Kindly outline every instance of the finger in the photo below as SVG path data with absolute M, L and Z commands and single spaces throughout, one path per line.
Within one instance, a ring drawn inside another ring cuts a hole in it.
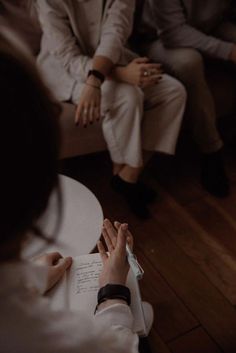
M 140 57 L 135 59 L 132 61 L 139 64 L 145 63 L 148 63 L 150 61 L 149 58 L 145 57 Z
M 63 258 L 62 257 L 62 255 L 58 252 L 52 252 L 47 254 L 46 255 L 46 261 L 48 265 L 54 265 L 58 263 L 59 259 Z
M 142 69 L 146 70 L 155 69 L 159 70 L 163 67 L 162 66 L 161 64 L 151 63 L 146 63 L 142 65 Z
M 83 125 L 85 127 L 87 127 L 87 123 L 89 111 L 89 108 L 86 106 L 84 106 L 82 111 Z
M 117 238 L 117 244 L 116 248 L 119 253 L 121 256 L 125 256 L 126 254 L 126 245 L 127 237 L 128 225 L 126 224 L 122 224 L 119 228 Z
M 72 257 L 66 257 L 64 258 L 60 258 L 58 262 L 55 266 L 55 269 L 59 272 L 60 272 L 61 275 L 64 274 L 65 271 L 71 266 L 72 262 Z
M 82 107 L 79 105 L 76 110 L 75 117 L 75 124 L 78 125 L 80 120 L 81 120 L 82 111 Z
M 122 224 L 118 221 L 116 221 L 115 220 L 114 225 L 117 230 L 119 230 L 119 228 L 121 225 Z
M 89 109 L 88 120 L 89 118 L 89 123 L 92 124 L 93 124 L 95 116 L 95 110 L 94 106 L 91 106 Z
M 162 76 L 160 75 L 155 75 L 155 76 L 143 79 L 142 82 L 142 87 L 146 87 L 154 84 L 159 82 L 162 78 Z
M 114 247 L 107 231 L 106 228 L 103 227 L 102 232 L 103 237 L 105 241 L 106 245 L 108 249 L 108 252 L 111 253 L 114 249 Z
M 115 248 L 117 240 L 117 233 L 111 222 L 107 219 L 105 219 L 103 224 L 112 243 L 114 248 Z
M 132 235 L 129 231 L 127 237 L 127 242 L 131 250 L 132 252 L 133 250 L 133 244 L 134 246 L 133 237 Z
M 163 76 L 159 74 L 155 74 L 157 75 L 153 75 L 148 77 L 144 77 L 142 80 L 142 81 L 144 84 L 150 81 L 154 81 L 160 78 L 161 77 Z
M 97 122 L 98 121 L 100 120 L 100 108 L 99 107 L 95 107 L 94 111 L 94 115 Z
M 165 72 L 161 69 L 150 69 L 149 72 L 150 72 L 150 76 L 159 75 L 163 74 Z
M 103 264 L 105 264 L 103 263 L 107 260 L 108 256 L 104 247 L 101 241 L 98 241 L 97 244 L 98 250 L 100 254 Z
M 127 242 L 131 250 L 133 249 L 133 237 L 130 231 L 129 230 L 128 228 L 127 230 Z M 119 229 L 121 225 L 121 223 L 117 221 L 115 221 L 114 224 L 116 229 L 119 230 Z

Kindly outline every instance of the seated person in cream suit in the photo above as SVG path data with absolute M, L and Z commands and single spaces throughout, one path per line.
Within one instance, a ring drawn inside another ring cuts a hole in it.
M 75 129 L 78 124 L 88 128 L 90 124 L 102 119 L 102 126 L 104 135 L 113 164 L 112 188 L 123 194 L 135 214 L 144 218 L 148 216 L 147 203 L 154 199 L 154 192 L 138 181 L 139 176 L 146 161 L 154 151 L 170 154 L 174 153 L 185 106 L 186 94 L 182 84 L 167 75 L 163 75 L 159 64 L 151 64 L 147 58 L 140 58 L 125 47 L 127 40 L 131 33 L 135 6 L 135 0 L 66 0 L 38 0 L 37 5 L 39 17 L 43 33 L 41 51 L 38 57 L 38 64 L 49 86 L 58 99 L 62 101 L 72 101 L 77 107 L 75 119 Z
M 137 0 L 138 11 L 136 41 L 139 45 L 139 52 L 150 57 L 153 61 L 162 63 L 166 70 L 184 84 L 188 92 L 187 114 L 190 119 L 190 126 L 194 139 L 202 153 L 202 164 L 201 181 L 204 188 L 213 195 L 219 197 L 226 197 L 229 193 L 229 182 L 224 167 L 221 151 L 223 143 L 217 127 L 216 118 L 217 113 L 213 95 L 206 79 L 205 69 L 212 65 L 213 61 L 220 60 L 221 69 L 225 63 L 225 71 L 230 72 L 228 76 L 236 75 L 232 63 L 236 64 L 236 39 L 235 11 L 235 1 L 229 0 L 158 0 Z

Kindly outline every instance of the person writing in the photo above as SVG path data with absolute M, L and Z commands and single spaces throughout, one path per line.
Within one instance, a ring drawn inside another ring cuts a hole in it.
M 138 353 L 138 337 L 132 330 L 133 318 L 128 304 L 129 300 L 125 284 L 129 267 L 126 256 L 126 242 L 133 242 L 126 224 L 115 223 L 115 228 L 107 219 L 104 223 L 103 235 L 111 257 L 107 257 L 104 246 L 99 241 L 98 246 L 103 262 L 103 269 L 99 279 L 100 287 L 108 285 L 119 285 L 120 289 L 111 300 L 108 296 L 104 302 L 98 305 L 96 313 L 92 319 L 84 313 L 75 313 L 67 311 L 50 311 L 49 300 L 43 295 L 58 282 L 73 261 L 70 257 L 64 258 L 58 253 L 45 254 L 33 262 L 21 259 L 21 253 L 28 235 L 33 234 L 46 238 L 38 227 L 38 221 L 46 209 L 52 191 L 60 193 L 60 187 L 58 183 L 57 166 L 59 150 L 59 122 L 57 117 L 60 110 L 41 80 L 32 62 L 24 52 L 16 47 L 2 32 L 0 36 L 0 96 L 2 115 L 1 137 L 0 142 L 2 151 L 0 185 L 2 207 L 0 241 L 0 274 L 1 278 L 0 301 L 0 344 L 1 350 L 8 353 L 28 352 L 89 353 L 127 352 L 127 346 L 130 353 Z

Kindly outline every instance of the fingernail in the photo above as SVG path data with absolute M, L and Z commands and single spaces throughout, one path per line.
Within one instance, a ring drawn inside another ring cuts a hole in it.
M 128 224 L 122 224 L 121 227 L 123 231 L 126 231 L 128 228 Z

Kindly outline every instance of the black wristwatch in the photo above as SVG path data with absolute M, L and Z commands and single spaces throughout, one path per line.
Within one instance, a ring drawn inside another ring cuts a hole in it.
M 100 71 L 96 70 L 89 70 L 88 75 L 88 77 L 92 75 L 101 81 L 102 84 L 105 80 L 105 75 L 103 75 Z
M 124 300 L 129 306 L 131 303 L 131 296 L 130 291 L 128 287 L 122 285 L 112 284 L 107 284 L 107 285 L 99 289 L 97 297 L 98 305 L 107 300 L 112 299 L 117 299 Z

